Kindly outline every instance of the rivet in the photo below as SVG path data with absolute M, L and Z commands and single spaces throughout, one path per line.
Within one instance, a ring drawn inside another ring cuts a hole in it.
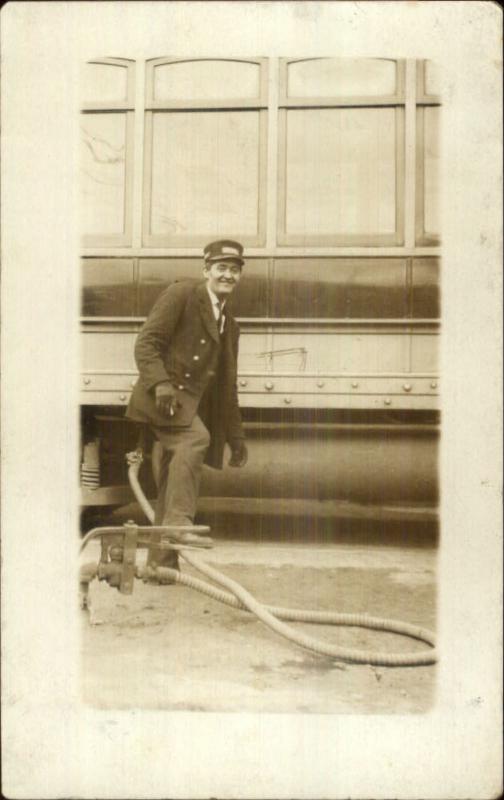
M 433 389 L 436 389 L 438 385 L 437 382 L 434 381 L 430 383 L 430 387 Z
M 270 391 L 274 388 L 274 384 L 270 381 L 269 381 L 265 383 L 265 388 L 269 391 Z
M 407 383 L 406 382 L 403 386 L 404 391 L 409 392 L 410 392 L 412 387 L 411 384 Z
M 125 401 L 126 400 L 126 396 L 125 394 L 121 394 L 119 398 L 121 401 Z
M 353 381 L 351 385 L 352 387 L 353 388 L 358 388 L 359 384 L 359 383 L 355 381 L 354 382 Z
M 197 355 L 193 356 L 193 360 L 196 361 L 200 360 L 199 359 L 199 357 L 200 356 Z
M 289 397 L 285 397 L 284 399 L 284 403 L 289 404 L 291 403 L 291 398 Z
M 88 377 L 84 379 L 84 383 L 85 385 L 89 385 L 91 383 L 91 379 Z
M 317 383 L 317 387 L 319 388 L 323 388 L 325 384 L 324 381 L 318 381 Z
M 243 379 L 239 381 L 240 385 L 240 386 L 244 387 L 247 386 L 248 383 L 247 380 Z
M 391 399 L 389 398 L 385 398 L 384 401 L 385 405 L 391 405 Z
M 203 344 L 207 343 L 206 342 L 206 341 L 203 337 L 201 340 L 200 338 L 200 343 Z
M 130 385 L 132 386 L 130 387 L 135 387 L 136 383 L 136 381 L 134 380 L 132 380 Z
M 184 376 L 185 378 L 189 378 L 190 377 L 190 373 L 185 373 Z
M 178 388 L 179 390 L 183 390 L 184 388 L 184 386 L 180 384 L 179 386 L 178 384 Z

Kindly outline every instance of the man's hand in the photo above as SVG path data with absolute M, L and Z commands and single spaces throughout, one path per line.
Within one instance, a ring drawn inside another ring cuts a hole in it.
M 248 457 L 248 452 L 244 439 L 238 439 L 230 442 L 231 453 L 231 457 L 229 461 L 229 466 L 234 467 L 243 467 L 247 463 Z
M 170 417 L 174 415 L 178 405 L 175 394 L 175 391 L 169 382 L 163 382 L 155 385 L 155 401 L 157 410 L 166 416 Z

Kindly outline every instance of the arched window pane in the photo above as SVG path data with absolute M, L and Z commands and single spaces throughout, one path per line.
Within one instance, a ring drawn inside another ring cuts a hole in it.
M 440 74 L 439 65 L 435 62 L 428 60 L 425 63 L 425 94 L 430 95 L 438 95 L 441 93 L 440 86 Z
M 259 96 L 259 80 L 260 72 L 259 65 L 250 63 L 219 60 L 177 62 L 154 67 L 154 100 L 190 100 L 201 99 L 210 100 L 232 98 L 254 99 Z
M 439 204 L 439 139 L 440 107 L 425 107 L 424 112 L 424 212 L 425 219 L 424 224 L 425 232 L 435 234 L 440 233 Z
M 127 99 L 127 88 L 128 68 L 116 65 L 88 63 L 84 65 L 83 74 L 83 81 L 82 98 L 83 102 L 98 102 L 119 101 Z
M 81 151 L 82 233 L 87 234 L 109 234 L 124 233 L 125 167 L 126 114 L 82 114 L 81 123 Z
M 395 232 L 396 207 L 395 187 L 396 179 L 396 159 L 395 110 L 387 108 L 293 110 L 287 112 L 286 228 L 286 233 L 301 235 L 390 234 Z
M 395 94 L 396 88 L 396 63 L 390 60 L 370 59 L 316 59 L 304 61 L 294 62 L 288 65 L 288 97 L 371 96 L 379 96 Z
M 205 234 L 217 236 L 235 234 L 256 234 L 258 229 L 259 155 L 259 112 L 221 112 L 154 113 L 153 120 L 152 192 L 150 231 L 155 235 L 187 236 Z

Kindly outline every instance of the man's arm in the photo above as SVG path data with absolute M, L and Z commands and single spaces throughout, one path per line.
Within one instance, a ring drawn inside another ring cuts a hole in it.
M 151 390 L 158 384 L 169 383 L 170 379 L 165 367 L 166 354 L 172 337 L 185 306 L 190 285 L 174 284 L 162 293 L 153 307 L 136 340 L 134 352 L 136 362 L 141 380 L 147 391 Z

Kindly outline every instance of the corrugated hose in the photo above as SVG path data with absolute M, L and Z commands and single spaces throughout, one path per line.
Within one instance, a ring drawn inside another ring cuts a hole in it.
M 286 608 L 261 604 L 241 585 L 194 555 L 194 551 L 181 548 L 178 553 L 189 565 L 229 591 L 225 591 L 197 578 L 169 568 L 163 568 L 163 573 L 175 582 L 197 590 L 223 603 L 252 613 L 272 630 L 306 650 L 344 662 L 392 667 L 430 665 L 437 661 L 434 633 L 424 628 L 391 619 L 369 616 L 365 614 L 355 614 Z M 303 633 L 286 624 L 282 620 L 296 622 L 356 627 L 388 632 L 420 640 L 429 645 L 432 649 L 424 651 L 399 653 L 382 653 L 345 647 L 319 640 Z M 141 459 L 129 463 L 128 475 L 131 487 L 142 509 L 152 525 L 154 521 L 154 513 L 139 483 L 138 476 Z

